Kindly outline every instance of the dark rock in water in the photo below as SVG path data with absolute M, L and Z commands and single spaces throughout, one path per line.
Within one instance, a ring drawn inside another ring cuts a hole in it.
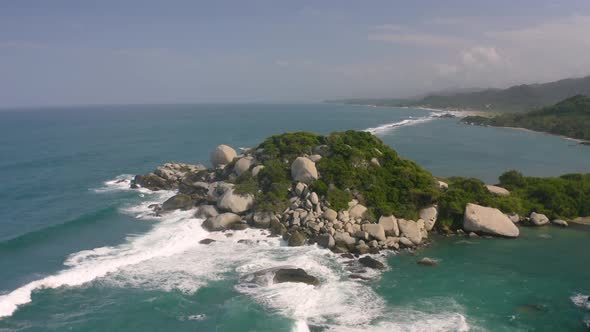
M 240 223 L 241 217 L 235 214 L 231 213 L 224 213 L 218 215 L 214 217 L 211 217 L 205 220 L 202 225 L 206 229 L 210 231 L 218 231 L 225 230 L 229 228 L 236 223 Z
M 205 238 L 207 239 L 204 239 L 198 242 L 201 244 L 209 244 L 217 241 L 213 239 Z
M 291 236 L 289 239 L 288 244 L 290 246 L 300 246 L 304 245 L 307 240 L 307 236 L 302 232 L 298 231 L 295 231 Z
M 230 229 L 235 230 L 243 230 L 249 228 L 249 225 L 243 222 L 239 222 L 239 223 L 232 224 L 230 227 Z
M 355 279 L 367 281 L 371 280 L 371 278 L 364 276 L 363 276 L 359 274 L 352 274 L 348 277 L 351 279 Z
M 379 261 L 374 259 L 373 258 L 369 256 L 366 256 L 359 259 L 359 263 L 367 267 L 375 269 L 385 269 L 385 265 Z
M 178 194 L 166 200 L 162 205 L 162 208 L 167 211 L 174 210 L 178 209 L 187 210 L 191 209 L 194 205 L 192 200 L 190 196 L 183 194 Z
M 170 190 L 174 188 L 169 182 L 162 178 L 152 173 L 143 175 L 136 175 L 131 185 L 133 187 L 131 188 L 139 186 L 155 191 L 162 190 Z
M 434 266 L 438 265 L 438 261 L 430 258 L 428 257 L 424 257 L 420 261 L 416 262 L 420 265 L 427 266 Z
M 350 259 L 354 259 L 356 257 L 353 254 L 349 253 L 345 253 L 341 254 L 341 257 Z
M 251 240 L 245 239 L 241 239 L 240 241 L 239 239 L 237 243 L 249 245 L 253 245 L 255 242 Z
M 270 227 L 271 233 L 277 235 L 282 236 L 286 234 L 287 233 L 287 229 L 285 225 L 284 225 L 279 221 L 275 219 L 272 219 L 270 222 Z
M 310 275 L 304 270 L 300 268 L 284 268 L 276 270 L 273 280 L 275 283 L 292 282 L 299 282 L 304 283 L 316 286 L 320 284 L 319 280 L 315 277 Z
M 517 309 L 518 312 L 525 313 L 532 313 L 547 312 L 548 310 L 547 306 L 542 304 L 526 304 L 519 306 Z
M 161 211 L 162 209 L 161 205 L 159 204 L 151 204 L 147 207 L 155 211 Z

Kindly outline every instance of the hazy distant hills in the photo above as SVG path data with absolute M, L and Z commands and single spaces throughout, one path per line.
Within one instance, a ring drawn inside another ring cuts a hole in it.
M 381 106 L 420 106 L 436 108 L 456 108 L 482 110 L 497 112 L 523 112 L 554 104 L 560 101 L 576 95 L 590 95 L 590 75 L 582 78 L 571 78 L 548 83 L 536 84 L 526 84 L 514 86 L 506 89 L 472 89 L 472 91 L 449 92 L 430 94 L 424 97 L 413 99 L 353 99 L 330 101 L 354 104 L 369 104 Z

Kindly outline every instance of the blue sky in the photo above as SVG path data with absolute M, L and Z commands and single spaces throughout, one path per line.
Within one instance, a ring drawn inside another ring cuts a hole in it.
M 311 101 L 335 98 L 364 97 L 404 97 L 444 89 L 470 87 L 502 87 L 517 83 L 536 82 L 590 74 L 590 0 L 548 1 L 544 0 L 478 1 L 471 0 L 389 1 L 349 1 L 345 0 L 287 1 L 229 0 L 207 1 L 158 1 L 0 0 L 0 107 L 68 104 L 275 101 Z

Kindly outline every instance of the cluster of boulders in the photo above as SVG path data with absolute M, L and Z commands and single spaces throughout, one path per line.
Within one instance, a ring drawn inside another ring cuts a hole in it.
M 299 156 L 291 163 L 291 176 L 293 184 L 289 191 L 289 207 L 279 213 L 255 210 L 255 197 L 254 193 L 240 192 L 232 180 L 248 171 L 256 178 L 264 167 L 257 159 L 262 151 L 247 151 L 239 156 L 233 148 L 221 144 L 210 154 L 211 169 L 199 164 L 168 163 L 158 168 L 152 173 L 136 176 L 131 185 L 133 188 L 142 187 L 152 190 L 178 190 L 177 194 L 160 205 L 151 205 L 156 214 L 178 209 L 187 210 L 196 208 L 195 217 L 204 219 L 203 226 L 210 231 L 236 230 L 252 227 L 268 229 L 275 235 L 282 236 L 291 247 L 314 243 L 341 253 L 351 252 L 361 254 L 377 252 L 382 249 L 414 248 L 425 243 L 438 218 L 437 206 L 430 206 L 419 211 L 419 220 L 406 220 L 390 215 L 384 215 L 377 218 L 367 215 L 368 209 L 355 198 L 349 203 L 347 209 L 335 210 L 325 198 L 312 190 L 309 184 L 321 177 L 314 163 L 322 158 L 325 147 L 318 146 L 312 155 Z M 519 230 L 515 223 L 526 223 L 538 226 L 548 224 L 549 220 L 545 215 L 533 213 L 527 219 L 516 215 L 507 215 L 496 209 L 469 203 L 465 208 L 463 229 L 473 236 L 480 234 L 508 237 L 519 237 Z M 488 185 L 487 189 L 494 195 L 507 196 L 511 193 L 504 188 Z M 446 190 L 449 185 L 439 180 L 438 185 L 441 190 Z M 553 220 L 554 225 L 567 226 L 567 221 Z

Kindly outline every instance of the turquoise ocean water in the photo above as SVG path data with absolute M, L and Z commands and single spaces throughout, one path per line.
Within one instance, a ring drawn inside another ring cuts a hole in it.
M 163 201 L 170 194 L 129 191 L 127 181 L 133 174 L 144 173 L 167 161 L 207 162 L 209 150 L 221 143 L 248 148 L 271 134 L 302 130 L 324 133 L 346 129 L 371 130 L 405 157 L 412 159 L 438 176 L 473 176 L 493 184 L 504 170 L 517 169 L 528 175 L 547 176 L 590 171 L 590 148 L 558 137 L 508 129 L 475 127 L 458 124 L 457 119 L 437 118 L 428 110 L 384 108 L 330 104 L 205 104 L 179 105 L 100 106 L 7 110 L 0 111 L 0 317 L 0 331 L 106 331 L 289 331 L 298 330 L 469 331 L 585 331 L 590 312 L 582 297 L 590 295 L 590 229 L 584 227 L 524 229 L 519 240 L 470 240 L 433 237 L 431 246 L 415 255 L 381 256 L 390 268 L 367 282 L 350 280 L 343 260 L 317 247 L 289 248 L 255 229 L 227 235 L 206 233 L 189 212 L 179 212 L 157 220 L 147 216 L 147 204 Z M 241 278 L 253 271 L 277 265 L 299 265 L 323 280 L 320 287 L 287 284 L 254 286 L 245 284 Z M 435 268 L 418 267 L 415 262 L 422 256 L 435 257 L 442 262 Z M 208 246 L 198 244 L 199 239 L 212 236 L 219 241 Z M 251 245 L 236 242 L 244 238 L 255 240 Z

